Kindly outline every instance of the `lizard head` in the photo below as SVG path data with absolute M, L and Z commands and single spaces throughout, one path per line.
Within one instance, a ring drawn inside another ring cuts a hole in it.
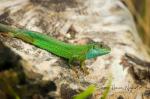
M 109 47 L 103 43 L 102 43 L 95 42 L 91 44 L 90 43 L 91 47 L 87 53 L 86 55 L 86 59 L 90 59 L 93 58 L 104 55 L 110 53 L 111 50 L 110 47 Z

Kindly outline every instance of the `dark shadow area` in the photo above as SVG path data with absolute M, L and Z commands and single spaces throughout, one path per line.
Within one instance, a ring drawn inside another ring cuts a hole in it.
M 23 67 L 20 61 L 22 60 L 22 58 L 11 50 L 11 49 L 6 46 L 0 41 L 0 97 L 1 97 L 0 99 L 54 99 L 54 95 L 52 96 L 48 94 L 52 91 L 56 91 L 57 87 L 55 83 L 56 82 L 51 81 L 47 81 L 43 83 L 38 82 L 34 81 L 35 82 L 30 81 L 27 76 L 26 76 L 22 67 Z

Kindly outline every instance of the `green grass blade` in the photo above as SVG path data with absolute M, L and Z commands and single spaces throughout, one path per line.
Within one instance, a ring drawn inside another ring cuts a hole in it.
M 111 88 L 112 82 L 112 76 L 109 80 L 108 85 L 107 85 L 105 90 L 101 98 L 102 99 L 106 99 Z
M 75 99 L 85 99 L 89 96 L 92 95 L 92 94 L 96 89 L 95 85 L 90 85 L 86 90 L 77 95 L 72 98 Z

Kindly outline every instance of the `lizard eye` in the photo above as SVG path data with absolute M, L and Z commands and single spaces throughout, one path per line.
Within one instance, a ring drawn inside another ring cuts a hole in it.
M 107 48 L 109 47 L 102 42 L 92 42 L 93 48 L 93 49 L 98 48 Z
M 102 48 L 104 47 L 103 44 L 99 44 L 99 47 Z
M 99 45 L 99 47 L 104 48 L 107 46 L 103 43 L 105 42 L 100 42 Z

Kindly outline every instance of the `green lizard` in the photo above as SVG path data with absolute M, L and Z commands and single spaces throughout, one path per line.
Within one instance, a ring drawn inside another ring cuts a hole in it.
M 52 37 L 50 37 L 41 33 L 24 29 L 14 28 L 10 26 L 6 25 L 0 23 L 0 33 L 1 31 L 3 35 L 7 35 L 8 36 L 17 38 L 22 40 L 26 42 L 36 46 L 40 48 L 48 51 L 56 55 L 64 58 L 69 60 L 69 65 L 74 61 L 79 61 L 81 68 L 83 65 L 85 60 L 88 59 L 94 58 L 100 56 L 110 53 L 110 48 L 102 43 L 93 43 L 82 45 L 77 45 L 66 43 L 63 42 L 56 39 Z

